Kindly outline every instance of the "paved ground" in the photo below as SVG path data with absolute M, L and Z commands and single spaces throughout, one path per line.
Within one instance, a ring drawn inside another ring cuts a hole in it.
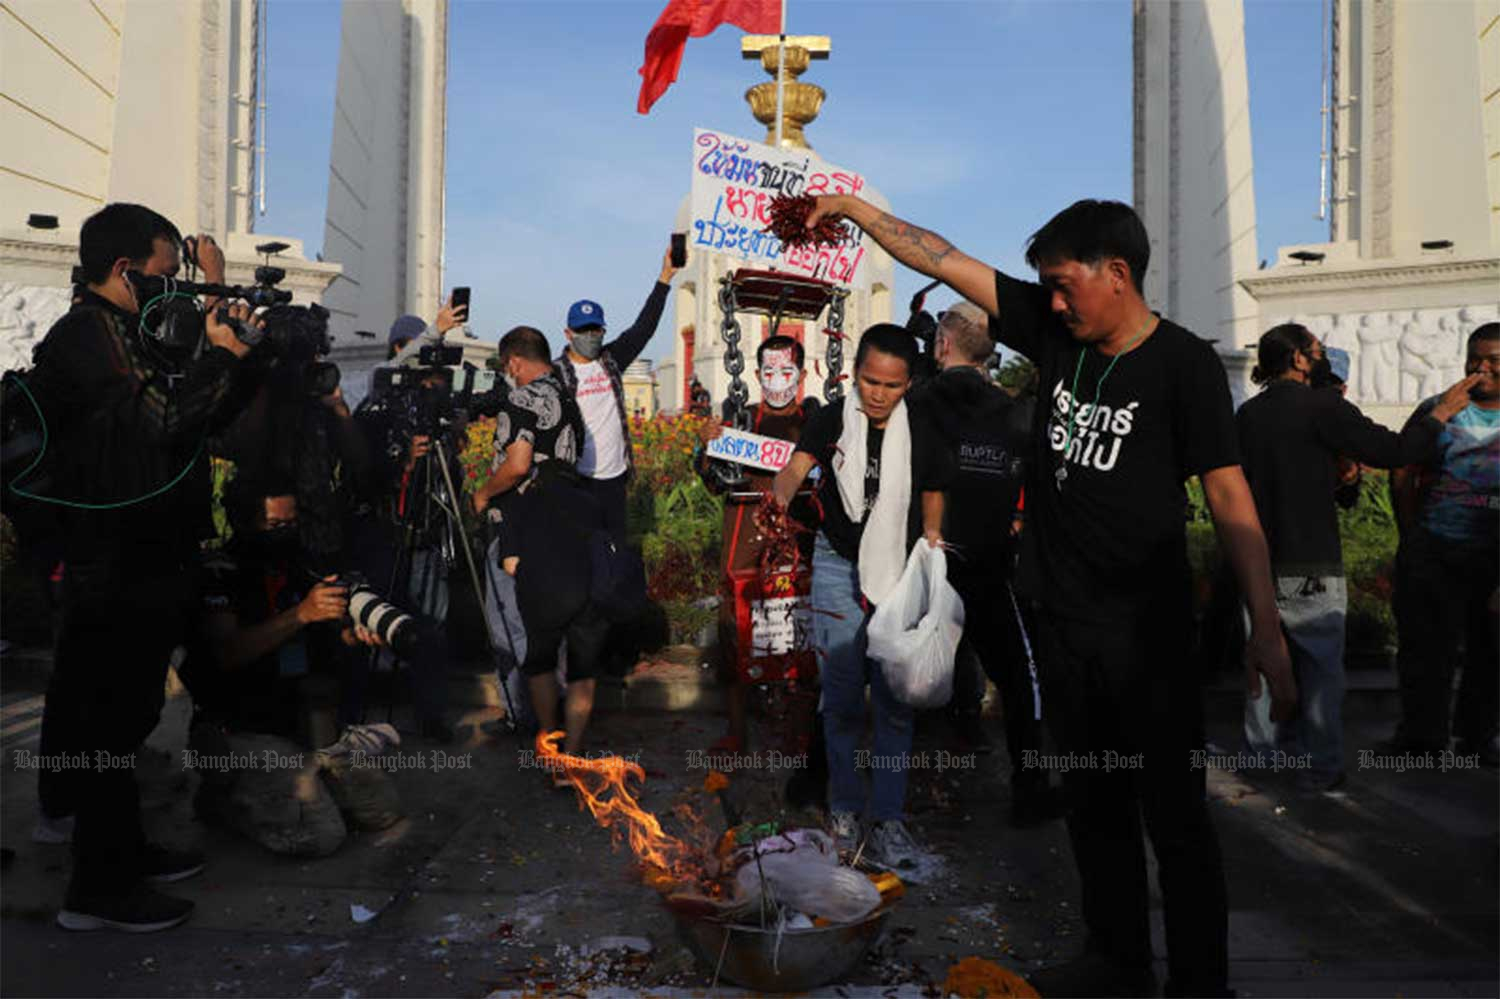
M 164 841 L 202 845 L 212 860 L 205 875 L 173 888 L 199 904 L 191 923 L 166 935 L 67 934 L 51 924 L 68 865 L 66 848 L 32 844 L 36 775 L 17 768 L 16 750 L 35 750 L 40 706 L 39 671 L 16 668 L 8 655 L 3 666 L 3 842 L 18 854 L 0 880 L 0 993 L 7 995 L 377 995 L 612 994 L 637 986 L 662 995 L 706 989 L 713 973 L 685 951 L 671 918 L 634 868 L 568 794 L 548 789 L 511 736 L 485 736 L 472 724 L 496 714 L 491 708 L 468 713 L 461 743 L 439 750 L 466 766 L 433 772 L 434 745 L 409 738 L 399 751 L 430 766 L 396 772 L 409 816 L 384 833 L 359 835 L 332 857 L 309 862 L 274 857 L 225 832 L 193 823 L 187 803 L 191 784 L 178 759 L 186 703 L 174 700 L 156 734 L 146 799 L 150 825 Z M 1497 989 L 1497 781 L 1495 771 L 1408 772 L 1354 771 L 1347 795 L 1306 798 L 1273 780 L 1250 783 L 1228 772 L 1212 772 L 1213 807 L 1228 864 L 1235 985 L 1245 996 L 1495 996 Z M 876 952 L 849 979 L 845 992 L 917 996 L 961 957 L 978 954 L 1024 972 L 1079 946 L 1076 888 L 1061 823 L 1024 833 L 1008 829 L 1002 753 L 973 758 L 974 769 L 923 770 L 913 777 L 912 826 L 946 863 L 929 884 L 910 886 Z M 594 746 L 638 756 L 648 775 L 642 804 L 664 816 L 679 802 L 698 805 L 712 824 L 722 821 L 690 753 L 716 738 L 720 722 L 691 697 L 675 699 L 690 710 L 646 711 L 672 683 L 658 680 L 656 696 L 613 697 L 636 706 L 600 715 Z M 730 793 L 751 817 L 774 817 L 780 773 L 737 773 Z M 1350 756 L 1385 732 L 1385 721 L 1353 711 Z M 947 734 L 931 725 L 918 736 L 934 764 Z M 1233 736 L 1232 716 L 1223 709 L 1214 735 L 1226 744 Z M 611 948 L 623 935 L 650 953 Z M 379 914 L 360 923 L 355 905 Z

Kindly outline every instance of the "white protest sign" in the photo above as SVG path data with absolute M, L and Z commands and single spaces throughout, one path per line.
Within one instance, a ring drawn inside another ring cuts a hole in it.
M 708 456 L 770 472 L 777 472 L 789 461 L 795 447 L 794 442 L 725 427 L 720 436 L 708 442 L 705 449 Z
M 857 226 L 849 225 L 855 241 L 838 247 L 787 248 L 768 231 L 770 202 L 778 195 L 795 196 L 863 192 L 867 180 L 859 173 L 826 163 L 807 149 L 778 149 L 716 131 L 695 128 L 691 193 L 692 221 L 689 242 L 696 249 L 722 253 L 744 260 L 748 265 L 828 281 L 844 287 L 868 288 L 871 268 L 864 266 L 869 244 L 868 237 Z

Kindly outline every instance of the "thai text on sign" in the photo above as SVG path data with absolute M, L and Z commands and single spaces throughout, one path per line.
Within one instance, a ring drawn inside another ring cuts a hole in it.
M 789 461 L 795 446 L 793 442 L 726 427 L 720 436 L 708 442 L 706 452 L 711 457 L 771 472 L 779 471 Z
M 786 247 L 768 232 L 770 202 L 779 195 L 861 194 L 867 183 L 861 174 L 824 162 L 807 150 L 781 150 L 716 131 L 695 129 L 693 157 L 691 245 L 700 249 L 727 254 L 744 260 L 749 265 L 827 281 L 847 287 L 868 287 L 870 269 L 863 265 L 869 243 L 862 230 L 847 222 L 852 241 L 840 246 Z

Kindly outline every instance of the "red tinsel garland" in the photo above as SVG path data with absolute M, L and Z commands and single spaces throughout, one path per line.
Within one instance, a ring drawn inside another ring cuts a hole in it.
M 795 248 L 813 246 L 840 246 L 848 240 L 849 234 L 840 215 L 825 216 L 810 230 L 806 221 L 816 205 L 816 198 L 811 195 L 790 196 L 780 195 L 772 199 L 767 209 L 771 220 L 766 230 L 784 245 Z

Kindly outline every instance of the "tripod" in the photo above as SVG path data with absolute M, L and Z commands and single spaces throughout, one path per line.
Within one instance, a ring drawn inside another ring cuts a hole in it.
M 460 551 L 477 601 L 481 602 L 481 615 L 492 660 L 498 660 L 499 645 L 482 606 L 484 597 L 476 562 L 464 527 L 460 508 L 461 494 L 455 487 L 449 459 L 450 447 L 445 428 L 438 427 L 430 434 L 431 450 L 421 458 L 397 498 L 396 553 L 387 594 L 392 597 L 399 593 L 418 594 L 422 605 L 417 609 L 425 616 L 436 616 L 431 603 L 436 594 L 433 573 L 446 571 Z M 506 703 L 506 727 L 514 732 L 516 714 L 506 684 L 501 682 L 499 686 Z M 431 553 L 423 561 L 417 587 L 413 589 L 411 575 L 416 552 L 427 549 Z M 419 547 L 418 543 L 431 528 L 435 511 L 442 518 L 437 521 L 438 540 L 436 545 Z M 369 660 L 372 668 L 378 653 L 373 649 Z M 507 634 L 511 648 L 515 648 L 513 637 Z

